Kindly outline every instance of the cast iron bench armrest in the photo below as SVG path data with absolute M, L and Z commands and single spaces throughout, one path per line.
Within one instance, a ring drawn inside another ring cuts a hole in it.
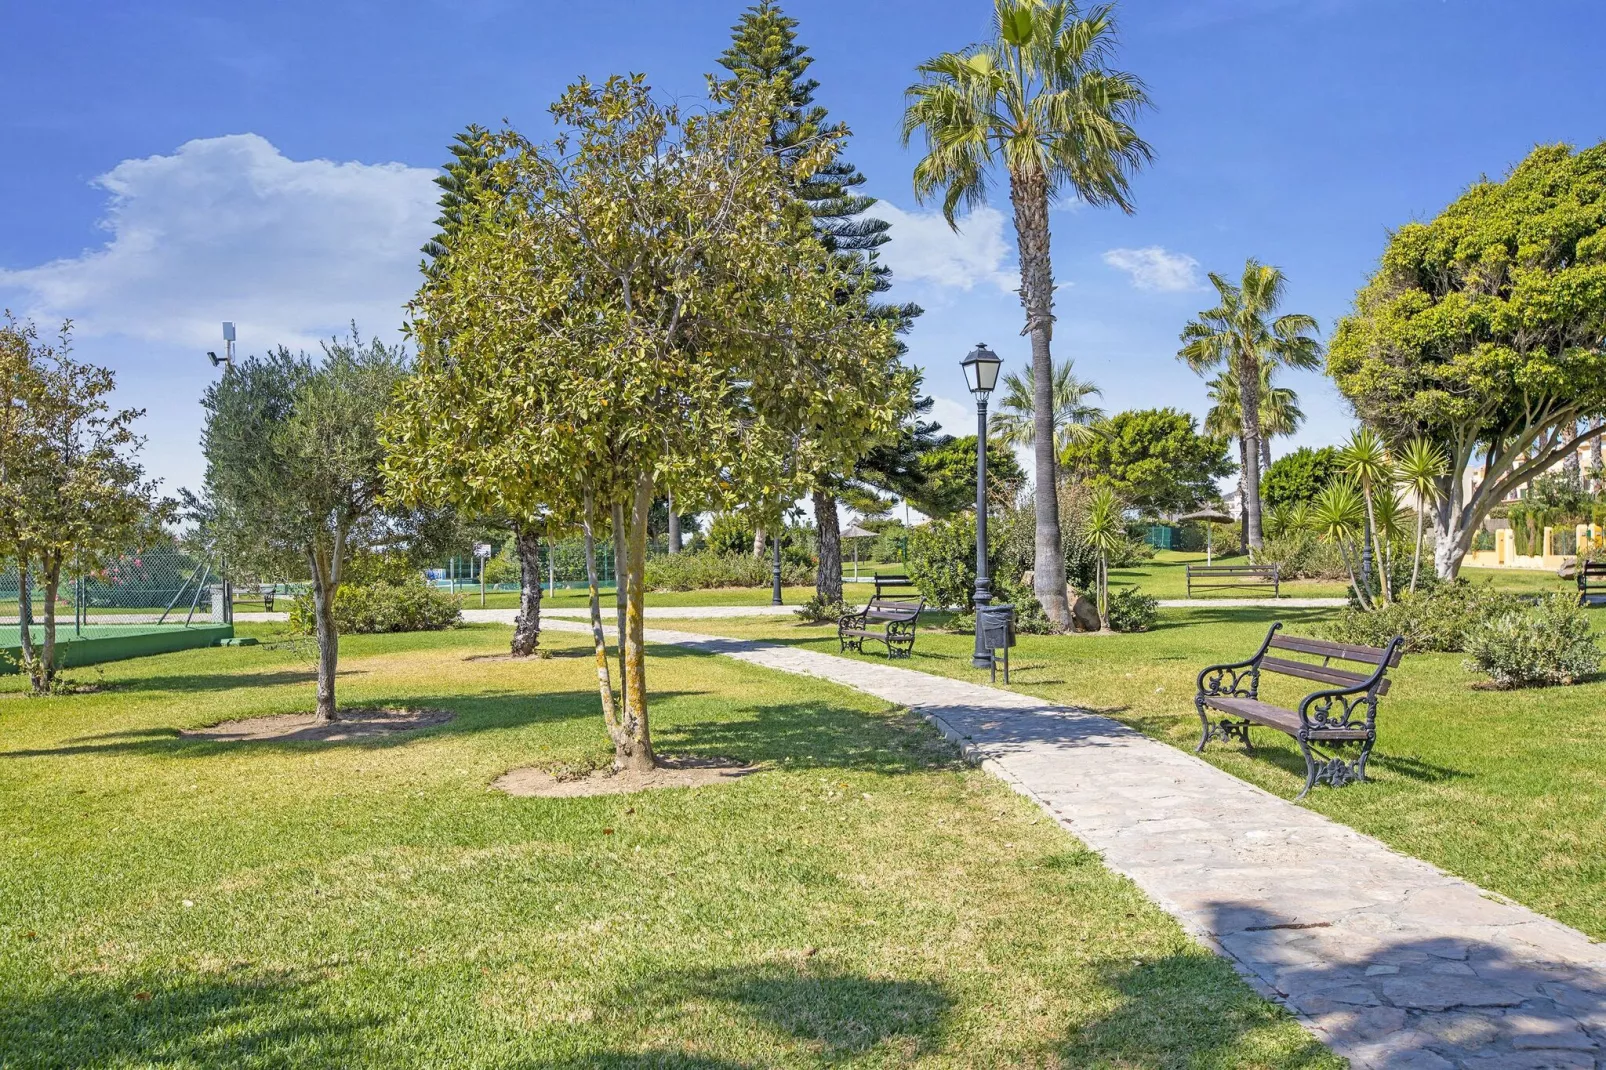
M 1375 726 L 1377 686 L 1388 666 L 1382 665 L 1366 683 L 1349 687 L 1320 690 L 1306 695 L 1301 701 L 1297 710 L 1303 728 L 1307 731 L 1345 730 L 1363 728 L 1370 729 Z M 1335 699 L 1344 699 L 1340 707 L 1341 717 L 1335 721 L 1328 713 Z M 1364 705 L 1366 709 L 1365 723 L 1354 722 L 1351 718 L 1357 707 Z M 1320 706 L 1313 721 L 1310 710 L 1313 705 Z M 1363 697 L 1365 702 L 1349 700 L 1347 696 Z
M 1281 627 L 1281 623 L 1275 621 L 1258 651 L 1252 656 L 1244 661 L 1207 666 L 1197 676 L 1197 691 L 1203 695 L 1234 695 L 1248 697 L 1258 697 L 1258 672 L 1260 664 L 1268 649 L 1272 638 Z M 1247 690 L 1240 688 L 1244 676 L 1243 669 L 1250 669 L 1249 677 L 1250 685 Z M 1228 672 L 1232 673 L 1229 688 L 1222 689 L 1222 676 Z M 1216 678 L 1207 684 L 1206 678 L 1214 673 Z

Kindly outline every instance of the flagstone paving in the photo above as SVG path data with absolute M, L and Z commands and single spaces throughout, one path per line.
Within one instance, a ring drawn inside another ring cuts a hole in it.
M 1290 1009 L 1316 1036 L 1359 1068 L 1597 1069 L 1606 1053 L 1606 945 L 1215 768 L 1207 763 L 1105 718 L 1000 689 L 781 645 L 650 628 L 647 639 L 728 656 L 765 667 L 834 681 L 913 709 L 958 743 L 987 770 L 1030 798 L 1164 907 L 1200 940 L 1228 958 L 1259 991 Z M 584 630 L 578 621 L 549 620 L 553 630 Z

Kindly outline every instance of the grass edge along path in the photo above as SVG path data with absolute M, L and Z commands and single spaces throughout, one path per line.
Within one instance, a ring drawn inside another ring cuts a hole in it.
M 497 774 L 523 764 L 583 770 L 608 758 L 582 640 L 551 634 L 545 661 L 498 660 L 506 629 L 474 626 L 447 633 L 343 639 L 343 703 L 451 708 L 454 721 L 416 734 L 357 744 L 225 744 L 177 737 L 177 731 L 228 718 L 310 709 L 313 674 L 294 650 L 210 649 L 107 665 L 92 677 L 104 690 L 35 701 L 0 693 L 0 965 L 0 1064 L 9 1067 L 526 1065 L 556 1067 L 1094 1066 L 1337 1067 L 1340 1062 L 1082 846 L 892 706 L 835 686 L 657 647 L 651 654 L 660 747 L 669 753 L 735 754 L 767 768 L 730 786 L 591 799 L 511 799 L 486 789 Z

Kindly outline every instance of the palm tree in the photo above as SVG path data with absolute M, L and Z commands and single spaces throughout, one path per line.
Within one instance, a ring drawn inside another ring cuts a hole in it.
M 1304 414 L 1298 403 L 1297 393 L 1291 388 L 1274 386 L 1271 379 L 1276 365 L 1263 361 L 1260 389 L 1260 417 L 1262 433 L 1260 455 L 1262 475 L 1271 465 L 1270 441 L 1273 437 L 1293 435 L 1303 421 Z M 1242 428 L 1242 409 L 1241 394 L 1236 380 L 1230 371 L 1222 371 L 1208 384 L 1207 395 L 1213 403 L 1204 420 L 1205 433 L 1237 441 L 1240 451 L 1240 503 L 1246 499 L 1244 488 L 1248 467 Z M 1243 545 L 1247 546 L 1247 522 L 1241 524 Z
M 1386 605 L 1392 600 L 1389 553 L 1389 532 L 1379 528 L 1376 492 L 1382 490 L 1389 501 L 1388 517 L 1392 520 L 1397 514 L 1394 498 L 1394 467 L 1381 438 L 1371 428 L 1361 428 L 1353 433 L 1350 440 L 1338 453 L 1345 473 L 1354 479 L 1364 499 L 1367 527 L 1379 552 L 1379 572 L 1382 601 Z
M 1449 465 L 1442 447 L 1418 435 L 1409 442 L 1399 456 L 1397 466 L 1397 478 L 1415 495 L 1417 519 L 1410 590 L 1413 594 L 1417 589 L 1423 547 L 1426 515 L 1429 505 L 1435 503 L 1443 496 L 1439 481 L 1446 473 Z
M 1074 373 L 1074 361 L 1055 361 L 1053 372 L 1053 419 L 1055 451 L 1059 456 L 1071 442 L 1082 440 L 1096 433 L 1092 425 L 1105 416 L 1102 409 L 1087 403 L 1088 396 L 1101 395 L 1100 389 L 1090 381 L 1078 378 Z M 1031 446 L 1035 439 L 1035 402 L 1033 384 L 1018 372 L 1011 371 L 1003 379 L 1003 395 L 991 428 L 999 442 L 1009 446 Z
M 1234 285 L 1213 272 L 1209 277 L 1220 298 L 1218 306 L 1205 311 L 1183 329 L 1179 357 L 1198 373 L 1224 364 L 1238 386 L 1244 463 L 1244 504 L 1248 543 L 1252 551 L 1262 546 L 1260 491 L 1262 424 L 1261 386 L 1265 363 L 1308 369 L 1317 368 L 1322 350 L 1313 333 L 1317 328 L 1314 318 L 1300 313 L 1272 317 L 1283 298 L 1287 282 L 1281 270 L 1250 259 L 1246 263 L 1241 282 Z
M 1001 161 L 1007 171 L 1021 267 L 1021 298 L 1032 349 L 1035 474 L 1035 593 L 1050 619 L 1063 629 L 1070 621 L 1059 519 L 1051 345 L 1054 289 L 1050 252 L 1049 205 L 1061 195 L 1130 212 L 1129 177 L 1153 156 L 1131 121 L 1149 103 L 1141 80 L 1108 66 L 1115 47 L 1115 28 L 1109 6 L 1094 7 L 1084 16 L 1070 0 L 995 0 L 995 33 L 990 40 L 935 57 L 917 67 L 921 81 L 909 88 L 902 135 L 905 145 L 920 131 L 927 151 L 914 170 L 915 197 L 923 202 L 941 192 L 944 216 L 955 229 L 957 210 L 987 204 L 990 166 Z
M 1109 631 L 1108 558 L 1119 547 L 1125 536 L 1123 511 L 1119 500 L 1110 487 L 1098 487 L 1091 495 L 1082 536 L 1083 542 L 1097 553 L 1097 601 L 1102 631 Z
M 1361 493 L 1353 478 L 1346 476 L 1331 481 L 1322 489 L 1311 508 L 1310 524 L 1317 534 L 1335 543 L 1346 566 L 1357 600 L 1363 609 L 1372 610 L 1370 594 L 1360 582 L 1352 545 L 1359 537 L 1367 518 Z

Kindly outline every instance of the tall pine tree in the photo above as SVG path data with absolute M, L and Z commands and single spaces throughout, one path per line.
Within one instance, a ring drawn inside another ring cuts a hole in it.
M 449 148 L 452 158 L 433 182 L 443 190 L 438 202 L 441 214 L 435 222 L 440 231 L 421 248 L 427 257 L 425 270 L 429 271 L 437 260 L 446 255 L 451 237 L 461 224 L 463 207 L 476 196 L 478 183 L 483 182 L 495 161 L 488 148 L 489 130 L 472 123 L 456 136 Z
M 762 0 L 746 10 L 732 30 L 732 44 L 719 59 L 733 83 L 777 86 L 778 103 L 768 138 L 773 151 L 790 164 L 821 138 L 845 138 L 845 126 L 829 122 L 826 109 L 813 101 L 819 83 L 806 74 L 813 60 L 796 38 L 797 20 L 785 15 L 775 0 Z M 877 249 L 889 240 L 889 223 L 867 214 L 877 200 L 857 192 L 867 179 L 840 155 L 833 162 L 797 184 L 793 193 L 809 207 L 819 240 L 853 270 L 869 276 L 874 293 L 884 292 L 891 287 L 890 269 L 878 260 Z M 836 485 L 821 485 L 812 494 L 818 540 L 817 597 L 830 603 L 842 601 L 841 547 Z M 899 494 L 910 467 L 905 456 L 913 443 L 925 444 L 937 430 L 934 424 L 919 424 L 921 433 L 872 451 L 853 472 L 843 473 L 837 483 L 861 483 Z M 894 320 L 900 333 L 922 312 L 917 305 L 873 304 L 872 314 Z M 929 399 L 921 411 L 930 411 Z

